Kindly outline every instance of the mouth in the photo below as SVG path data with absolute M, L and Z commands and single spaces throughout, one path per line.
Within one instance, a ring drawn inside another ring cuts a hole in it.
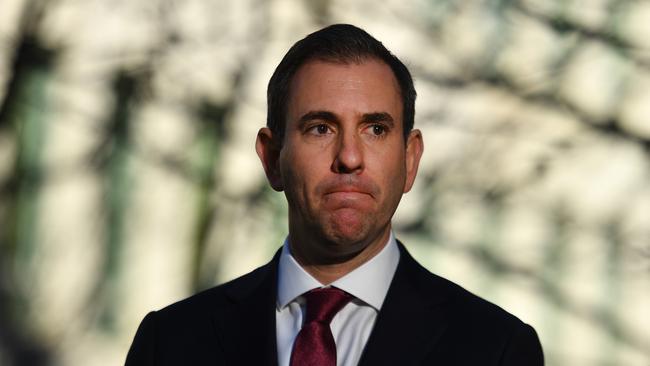
M 367 195 L 371 196 L 372 195 L 368 192 L 355 186 L 342 186 L 338 187 L 335 187 L 325 192 L 325 195 L 347 195 L 351 196 L 360 195 Z
M 366 207 L 373 198 L 373 196 L 368 192 L 357 187 L 349 186 L 339 186 L 327 191 L 324 196 L 325 201 L 327 206 L 333 208 L 355 208 Z
M 366 205 L 373 201 L 377 200 L 380 193 L 378 186 L 371 180 L 367 178 L 359 177 L 349 175 L 347 176 L 337 176 L 323 182 L 316 189 L 317 194 L 330 204 L 337 206 L 342 205 L 344 206 L 351 205 L 355 206 L 360 205 Z

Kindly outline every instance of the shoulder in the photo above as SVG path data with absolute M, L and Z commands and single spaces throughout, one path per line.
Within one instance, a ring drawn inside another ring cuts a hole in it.
M 189 319 L 198 317 L 202 318 L 207 314 L 212 314 L 226 307 L 231 306 L 236 303 L 241 299 L 252 294 L 264 281 L 268 281 L 270 273 L 273 269 L 273 263 L 271 262 L 248 273 L 235 279 L 203 291 L 197 293 L 189 297 L 174 303 L 156 311 L 158 319 L 172 321 L 176 320 L 185 321 Z
M 497 305 L 469 291 L 456 283 L 431 273 L 432 281 L 444 284 L 442 285 L 447 288 L 447 294 L 450 307 L 460 314 L 470 322 L 474 322 L 479 324 L 494 325 L 498 323 L 502 326 L 505 324 L 510 324 L 514 326 L 523 322 L 514 315 Z
M 265 281 L 272 282 L 273 261 L 241 277 L 215 287 L 208 289 L 156 311 L 151 312 L 144 317 L 137 331 L 127 357 L 126 365 L 150 365 L 157 364 L 156 360 L 165 361 L 160 364 L 204 364 L 206 360 L 223 360 L 223 350 L 219 343 L 216 330 L 217 321 L 231 314 L 241 301 L 249 301 L 256 296 L 261 297 L 266 296 L 267 291 L 259 292 L 259 288 L 266 288 Z
M 443 312 L 446 324 L 444 335 L 441 340 L 444 349 L 453 354 L 462 353 L 462 349 L 472 349 L 477 351 L 473 354 L 492 360 L 497 364 L 522 364 L 539 365 L 543 363 L 543 356 L 541 346 L 535 330 L 516 316 L 497 305 L 469 291 L 457 284 L 444 278 L 432 273 L 418 263 L 404 250 L 402 254 L 404 258 L 404 271 L 421 298 L 436 305 L 432 309 Z
M 470 322 L 474 324 L 489 326 L 498 324 L 502 326 L 507 325 L 516 326 L 524 323 L 520 319 L 497 305 L 467 290 L 458 284 L 431 272 L 411 257 L 411 256 L 402 245 L 400 267 L 407 281 L 413 284 L 413 288 L 418 291 L 425 301 L 439 302 L 444 303 L 450 311 L 459 321 Z
M 494 360 L 498 365 L 543 365 L 544 359 L 541 343 L 534 328 L 517 317 L 499 306 L 482 298 L 449 281 L 441 279 L 448 282 L 450 293 L 448 308 L 454 325 L 448 328 L 448 339 L 454 339 L 459 341 L 455 344 L 473 345 L 476 349 L 486 350 L 477 353 L 488 359 Z M 452 345 L 449 349 L 455 349 Z

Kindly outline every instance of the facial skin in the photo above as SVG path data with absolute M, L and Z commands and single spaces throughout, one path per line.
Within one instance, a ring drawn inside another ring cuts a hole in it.
M 353 63 L 345 64 L 313 60 L 303 65 L 293 77 L 287 110 L 286 127 L 283 141 L 277 141 L 268 128 L 262 128 L 258 134 L 256 148 L 273 189 L 285 192 L 289 209 L 289 239 L 292 254 L 305 269 L 322 283 L 328 284 L 359 266 L 379 252 L 390 236 L 391 220 L 403 193 L 410 191 L 414 181 L 423 148 L 421 132 L 413 129 L 404 141 L 402 114 L 403 107 L 398 84 L 390 68 L 382 62 L 370 59 L 359 64 Z

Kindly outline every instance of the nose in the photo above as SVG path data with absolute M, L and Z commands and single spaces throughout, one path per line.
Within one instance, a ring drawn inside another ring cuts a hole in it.
M 363 169 L 364 165 L 362 143 L 356 134 L 344 132 L 340 134 L 336 147 L 335 157 L 332 166 L 332 172 L 339 174 L 359 174 Z

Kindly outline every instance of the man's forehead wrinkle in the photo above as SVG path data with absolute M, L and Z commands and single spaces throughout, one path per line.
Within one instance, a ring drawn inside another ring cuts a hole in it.
M 338 89 L 349 90 L 360 90 L 363 86 L 364 82 L 360 76 L 355 74 L 347 73 L 343 76 L 326 80 L 326 85 L 329 87 L 334 87 Z

